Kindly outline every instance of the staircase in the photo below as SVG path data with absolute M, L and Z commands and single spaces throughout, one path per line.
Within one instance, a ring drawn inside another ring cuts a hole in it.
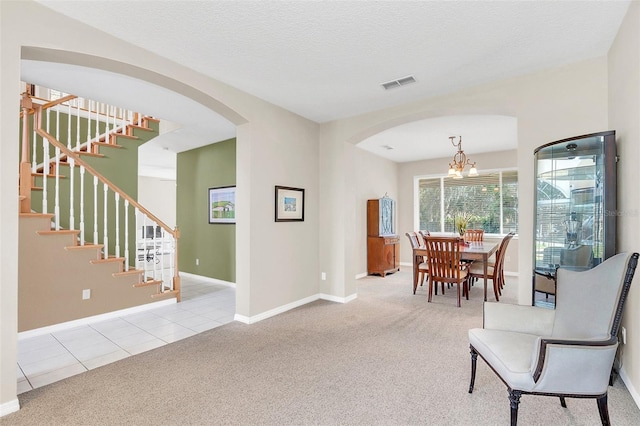
M 25 331 L 141 305 L 169 298 L 180 300 L 177 249 L 178 231 L 170 228 L 137 202 L 137 147 L 158 134 L 159 122 L 153 118 L 69 95 L 53 101 L 39 100 L 25 93 L 22 100 L 22 134 L 20 176 L 19 331 Z

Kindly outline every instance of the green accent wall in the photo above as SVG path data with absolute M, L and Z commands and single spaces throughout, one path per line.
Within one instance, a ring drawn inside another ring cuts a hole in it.
M 177 225 L 180 231 L 179 248 L 179 267 L 180 271 L 231 282 L 236 281 L 235 236 L 236 224 L 208 224 L 208 188 L 231 186 L 236 186 L 236 138 L 184 152 L 177 154 Z M 199 265 L 195 264 L 199 258 Z

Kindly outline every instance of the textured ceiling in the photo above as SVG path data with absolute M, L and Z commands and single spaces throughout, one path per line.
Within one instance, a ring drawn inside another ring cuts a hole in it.
M 320 123 L 439 95 L 480 84 L 529 73 L 591 58 L 606 55 L 629 5 L 629 0 L 619 1 L 173 1 L 38 1 L 44 5 L 101 30 Z M 385 92 L 379 84 L 412 74 L 418 82 Z

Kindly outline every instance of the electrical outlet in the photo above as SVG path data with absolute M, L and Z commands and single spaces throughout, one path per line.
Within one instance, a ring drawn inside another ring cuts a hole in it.
M 90 299 L 91 295 L 91 290 L 89 289 L 83 289 L 82 294 L 82 299 L 85 300 Z
M 626 344 L 626 328 L 624 327 L 621 328 L 622 339 L 622 343 L 625 344 Z
M 199 264 L 199 260 L 197 257 L 195 261 L 196 265 L 197 267 Z
M 326 280 L 326 273 L 324 272 L 321 273 L 321 278 L 322 280 Z

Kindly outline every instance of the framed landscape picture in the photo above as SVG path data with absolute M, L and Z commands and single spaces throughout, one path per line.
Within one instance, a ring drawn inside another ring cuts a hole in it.
M 208 210 L 209 224 L 214 224 L 218 223 L 225 224 L 235 224 L 235 204 L 236 186 L 225 186 L 227 187 L 208 188 Z
M 280 186 L 275 186 L 275 222 L 298 221 L 304 221 L 304 189 Z

